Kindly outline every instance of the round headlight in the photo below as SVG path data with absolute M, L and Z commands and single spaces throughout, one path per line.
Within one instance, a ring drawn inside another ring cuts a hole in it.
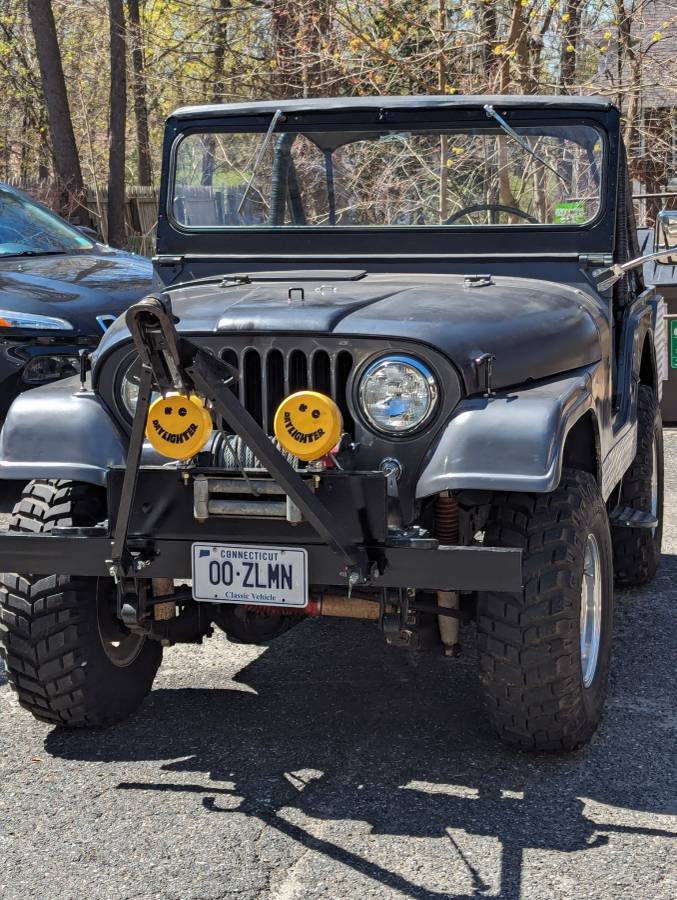
M 119 398 L 122 405 L 132 419 L 135 413 L 137 404 L 140 384 L 141 368 L 141 362 L 137 357 L 128 367 L 124 373 L 120 383 Z M 153 392 L 151 402 L 159 396 L 159 393 Z
M 427 366 L 413 357 L 399 355 L 384 357 L 371 364 L 360 379 L 359 396 L 361 409 L 368 422 L 377 430 L 391 434 L 406 434 L 421 428 L 432 416 L 436 407 L 439 393 L 435 378 Z

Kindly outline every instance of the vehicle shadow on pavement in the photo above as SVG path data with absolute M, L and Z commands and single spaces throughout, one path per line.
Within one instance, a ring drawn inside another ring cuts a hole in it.
M 618 596 L 617 645 L 608 713 L 590 748 L 571 755 L 522 754 L 500 746 L 485 723 L 476 684 L 472 653 L 458 661 L 412 654 L 385 646 L 375 628 L 359 623 L 309 622 L 295 628 L 238 673 L 233 689 L 154 690 L 141 712 L 125 724 L 105 732 L 81 734 L 52 731 L 45 742 L 50 754 L 83 761 L 158 761 L 158 781 L 120 782 L 118 789 L 186 793 L 216 815 L 245 814 L 315 852 L 350 868 L 384 888 L 414 898 L 498 897 L 515 900 L 521 895 L 524 850 L 595 853 L 616 832 L 674 837 L 673 832 L 622 824 L 624 810 L 670 814 L 675 789 L 670 737 L 670 639 L 666 634 L 668 609 L 652 604 L 653 623 L 646 623 L 646 595 L 624 592 Z M 444 839 L 465 869 L 461 885 L 450 875 L 443 891 L 426 888 L 397 871 L 401 859 L 387 867 L 304 828 L 304 817 L 329 822 L 348 820 L 368 823 L 371 834 Z M 500 877 L 487 868 L 476 847 L 469 853 L 464 835 L 498 839 L 503 847 Z M 677 573 L 677 560 L 670 556 L 659 575 L 668 590 Z M 646 659 L 659 659 L 664 652 L 665 672 L 653 672 Z

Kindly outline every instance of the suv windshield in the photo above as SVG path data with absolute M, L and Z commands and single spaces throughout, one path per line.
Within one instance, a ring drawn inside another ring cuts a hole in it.
M 603 139 L 593 126 L 574 124 L 512 127 L 512 135 L 493 122 L 481 127 L 364 131 L 276 131 L 270 136 L 260 131 L 234 131 L 190 132 L 175 145 L 171 211 L 177 224 L 188 229 L 279 227 L 392 228 L 505 225 L 581 225 L 596 218 L 601 205 Z
M 93 248 L 93 242 L 62 220 L 41 206 L 19 195 L 0 187 L 0 258 L 6 256 L 37 255 L 55 253 L 64 253 Z

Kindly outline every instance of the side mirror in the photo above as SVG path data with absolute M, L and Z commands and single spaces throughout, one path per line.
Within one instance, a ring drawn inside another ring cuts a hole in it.
M 610 267 L 594 271 L 593 276 L 596 287 L 601 291 L 609 289 L 628 272 L 640 267 L 649 262 L 663 263 L 667 265 L 677 265 L 677 245 L 670 243 L 664 248 L 626 262 L 622 264 L 614 264 Z M 673 215 L 673 228 L 677 228 L 677 210 Z
M 658 213 L 656 220 L 655 233 L 655 248 L 657 251 L 664 250 L 675 250 L 674 254 L 665 256 L 656 261 L 660 264 L 669 265 L 673 266 L 677 265 L 677 210 L 663 210 Z

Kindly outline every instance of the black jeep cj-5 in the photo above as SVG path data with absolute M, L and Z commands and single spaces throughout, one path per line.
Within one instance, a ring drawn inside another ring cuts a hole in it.
M 602 712 L 612 639 L 613 583 L 642 584 L 653 578 L 660 555 L 663 465 L 659 400 L 666 371 L 662 300 L 643 285 L 617 109 L 601 99 L 530 97 L 415 97 L 270 102 L 180 109 L 167 121 L 156 264 L 164 289 L 135 305 L 111 327 L 81 376 L 19 396 L 9 411 L 0 442 L 1 477 L 29 482 L 0 541 L 0 569 L 29 573 L 2 575 L 0 634 L 9 678 L 22 704 L 41 720 L 71 727 L 100 727 L 129 715 L 150 689 L 165 646 L 202 640 L 214 622 L 235 639 L 264 643 L 310 615 L 371 619 L 391 644 L 457 655 L 460 620 L 476 625 L 480 680 L 489 714 L 502 739 L 525 748 L 575 748 L 590 739 Z

